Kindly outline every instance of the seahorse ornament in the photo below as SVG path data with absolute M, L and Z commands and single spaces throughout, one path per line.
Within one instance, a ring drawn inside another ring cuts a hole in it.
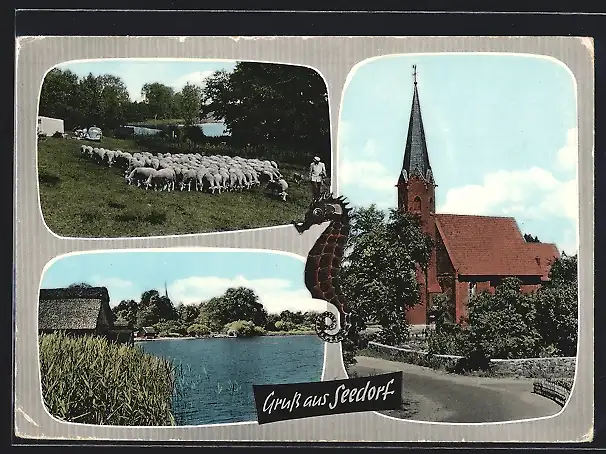
M 293 220 L 293 224 L 300 235 L 314 225 L 319 225 L 329 221 L 330 223 L 315 243 L 308 254 L 305 269 L 305 284 L 313 298 L 324 300 L 336 307 L 339 313 L 339 330 L 334 332 L 337 327 L 337 318 L 332 312 L 327 311 L 319 315 L 316 319 L 315 329 L 318 336 L 326 342 L 337 343 L 346 338 L 351 327 L 350 316 L 345 296 L 341 290 L 339 274 L 347 240 L 350 231 L 349 214 L 351 210 L 342 196 L 334 197 L 332 193 L 326 193 L 313 200 L 305 216 L 304 221 L 300 223 Z

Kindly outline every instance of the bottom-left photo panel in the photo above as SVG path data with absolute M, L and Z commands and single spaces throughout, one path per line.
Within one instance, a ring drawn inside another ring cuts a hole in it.
M 257 418 L 252 385 L 322 381 L 325 343 L 314 332 L 315 317 L 326 310 L 326 301 L 312 299 L 304 284 L 304 260 L 298 256 L 270 251 L 227 250 L 153 250 L 73 253 L 55 258 L 44 268 L 39 294 L 38 325 L 40 374 L 43 404 L 51 416 L 66 422 L 118 426 L 182 426 L 255 422 Z

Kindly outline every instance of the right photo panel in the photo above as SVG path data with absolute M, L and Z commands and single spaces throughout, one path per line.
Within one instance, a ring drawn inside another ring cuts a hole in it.
M 456 53 L 446 54 L 391 55 L 363 61 L 351 71 L 344 89 L 338 132 L 338 191 L 353 210 L 346 212 L 349 229 L 339 283 L 351 313 L 349 337 L 342 342 L 343 362 L 350 378 L 402 371 L 404 384 L 402 408 L 384 413 L 387 417 L 446 423 L 488 423 L 548 417 L 563 411 L 574 384 L 577 351 L 578 299 L 577 264 L 579 218 L 577 169 L 578 145 L 576 82 L 570 70 L 556 59 L 533 55 Z

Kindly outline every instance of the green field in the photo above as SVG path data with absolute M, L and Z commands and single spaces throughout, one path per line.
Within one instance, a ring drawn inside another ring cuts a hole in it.
M 302 220 L 311 199 L 310 190 L 306 182 L 294 184 L 290 175 L 295 172 L 304 173 L 306 169 L 278 162 L 280 170 L 289 184 L 288 201 L 284 202 L 267 194 L 261 187 L 250 191 L 213 194 L 201 192 L 163 192 L 147 191 L 125 183 L 122 169 L 102 167 L 80 153 L 80 146 L 83 142 L 77 140 L 49 138 L 38 143 L 38 159 L 41 207 L 44 219 L 50 230 L 59 236 L 72 237 L 134 237 L 202 233 L 287 225 L 293 220 Z M 135 152 L 140 149 L 134 141 L 104 138 L 102 146 L 107 149 Z

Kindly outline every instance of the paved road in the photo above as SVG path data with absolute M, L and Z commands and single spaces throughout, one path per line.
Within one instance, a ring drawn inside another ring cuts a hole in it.
M 358 363 L 352 369 L 362 376 L 399 371 L 403 371 L 403 396 L 413 401 L 416 407 L 416 414 L 412 416 L 403 416 L 409 419 L 438 422 L 478 423 L 487 422 L 499 422 L 550 416 L 559 412 L 561 407 L 550 400 L 532 393 L 532 380 L 520 379 L 504 379 L 460 376 L 445 373 L 422 367 L 375 358 L 365 357 L 357 357 Z M 386 414 L 397 416 L 393 411 Z

